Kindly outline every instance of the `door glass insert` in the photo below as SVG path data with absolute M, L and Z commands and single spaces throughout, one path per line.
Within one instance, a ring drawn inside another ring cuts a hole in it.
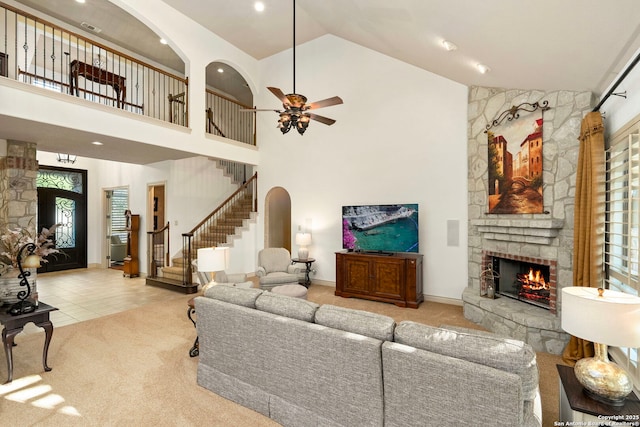
M 74 248 L 76 245 L 76 223 L 75 219 L 76 207 L 76 202 L 71 199 L 60 197 L 56 197 L 55 201 L 56 209 L 56 223 L 60 224 L 56 229 L 56 247 L 64 249 L 65 248 Z
M 37 187 L 42 188 L 56 188 L 82 194 L 83 192 L 83 178 L 81 172 L 43 169 L 39 169 L 37 176 Z

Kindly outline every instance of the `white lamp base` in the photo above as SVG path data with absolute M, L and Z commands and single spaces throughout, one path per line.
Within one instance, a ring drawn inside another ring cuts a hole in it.
M 305 247 L 300 247 L 298 250 L 298 258 L 304 260 L 308 259 L 309 252 L 307 248 Z

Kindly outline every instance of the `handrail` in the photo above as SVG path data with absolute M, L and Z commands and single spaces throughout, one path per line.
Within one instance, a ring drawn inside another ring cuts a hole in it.
M 167 71 L 121 52 L 27 12 L 15 8 L 0 1 L 0 13 L 6 25 L 0 28 L 0 49 L 4 62 L 2 73 L 8 78 L 56 90 L 70 95 L 83 96 L 86 100 L 125 108 L 131 112 L 166 121 L 173 121 L 171 106 L 167 101 L 167 93 L 188 93 L 188 78 Z M 185 105 L 181 107 L 179 125 L 188 127 L 188 103 L 185 99 Z
M 206 132 L 228 138 L 255 146 L 256 144 L 256 137 L 255 114 L 250 114 L 241 110 L 253 109 L 223 94 L 210 89 L 206 89 L 206 99 L 207 125 L 213 125 L 213 132 L 210 126 L 205 127 Z M 225 129 L 224 133 L 221 129 Z
M 226 138 L 226 136 L 215 122 L 213 118 L 213 111 L 210 107 L 206 109 L 207 120 L 209 124 L 209 125 L 214 127 L 214 128 L 220 135 L 221 136 Z M 206 130 L 210 133 L 211 133 L 210 129 Z
M 147 232 L 147 249 L 148 271 L 147 277 L 152 278 L 156 278 L 158 269 L 170 265 L 169 256 L 170 258 L 170 222 L 168 222 L 162 229 Z
M 257 212 L 257 172 L 252 177 L 222 203 L 210 214 L 196 225 L 191 231 L 182 234 L 183 239 L 182 262 L 183 266 L 182 276 L 184 285 L 190 284 L 192 279 L 192 263 L 194 253 L 199 248 L 223 245 L 227 243 L 227 236 L 235 233 L 235 228 L 241 226 L 244 220 L 249 218 L 244 216 L 247 208 L 251 212 Z
M 200 228 L 208 221 L 225 208 L 237 196 L 242 193 L 248 188 L 254 184 L 257 180 L 257 171 L 250 179 L 239 188 L 230 196 L 218 206 L 215 210 L 193 228 L 188 234 L 194 234 Z M 257 200 L 254 195 L 253 203 L 255 201 L 254 210 L 255 212 L 257 209 Z
M 26 18 L 31 19 L 45 25 L 64 32 L 86 42 L 88 42 L 97 47 L 108 52 L 116 52 L 111 48 L 96 41 L 94 41 L 72 31 L 62 28 L 51 22 L 6 4 L 0 1 L 0 7 L 2 7 Z M 175 79 L 180 80 L 185 78 L 167 72 L 150 64 L 143 63 L 138 59 L 128 55 L 125 53 L 117 52 L 118 56 L 134 62 L 142 63 L 148 68 L 159 73 L 164 74 Z

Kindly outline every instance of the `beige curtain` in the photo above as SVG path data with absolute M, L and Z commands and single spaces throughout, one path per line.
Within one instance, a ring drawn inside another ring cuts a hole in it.
M 605 174 L 604 157 L 605 152 L 602 116 L 599 112 L 590 112 L 582 121 L 580 136 L 580 145 L 576 183 L 574 222 L 573 286 L 602 287 L 605 198 L 604 187 Z M 572 336 L 563 353 L 563 361 L 573 366 L 578 359 L 594 356 L 593 343 Z

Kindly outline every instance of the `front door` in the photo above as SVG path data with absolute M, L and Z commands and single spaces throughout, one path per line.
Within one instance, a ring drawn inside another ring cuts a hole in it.
M 49 256 L 38 272 L 56 271 L 87 267 L 87 215 L 86 192 L 86 171 L 60 168 L 53 168 L 41 166 L 38 175 L 38 232 L 54 224 L 58 224 L 55 235 L 55 246 L 64 253 Z

